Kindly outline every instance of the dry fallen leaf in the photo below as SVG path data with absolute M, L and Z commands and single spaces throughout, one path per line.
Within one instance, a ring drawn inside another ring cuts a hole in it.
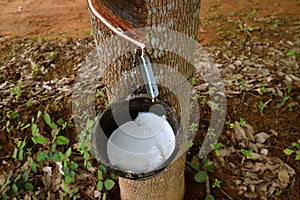
M 29 194 L 26 194 L 24 198 L 24 200 L 31 200 L 31 198 Z
M 94 193 L 94 198 L 97 198 L 101 196 L 101 192 L 97 190 L 95 190 Z
M 263 158 L 260 154 L 252 152 L 251 155 L 251 157 L 247 157 L 248 159 L 258 161 L 263 161 Z
M 268 154 L 268 149 L 261 149 L 260 152 L 261 155 L 267 156 Z
M 1 187 L 5 182 L 7 177 L 5 174 L 1 174 L 0 177 L 0 183 Z
M 246 136 L 249 141 L 254 142 L 255 140 L 254 133 L 254 129 L 251 125 L 246 123 L 245 126 L 244 124 L 245 130 L 244 128 Z
M 280 164 L 273 164 L 269 162 L 267 162 L 263 167 L 263 171 L 268 169 L 272 171 L 273 171 L 279 168 Z
M 286 168 L 282 167 L 278 170 L 278 176 L 279 180 L 285 183 L 289 183 L 289 181 L 290 177 Z
M 268 191 L 267 193 L 270 195 L 273 194 L 276 188 L 272 186 L 271 186 Z
M 63 166 L 61 162 L 56 162 L 56 163 L 58 167 L 58 171 L 59 169 L 60 174 L 64 175 L 63 168 Z
M 255 140 L 256 142 L 261 144 L 265 142 L 270 136 L 266 133 L 265 132 L 261 132 L 255 135 Z
M 255 192 L 255 185 L 251 185 L 253 184 L 249 185 L 249 188 L 251 192 Z
M 252 150 L 256 153 L 258 153 L 258 147 L 256 146 L 257 145 L 251 142 L 248 144 L 248 148 L 250 149 L 254 149 Z
M 295 175 L 295 170 L 288 165 L 284 163 L 283 166 L 288 170 L 286 171 L 290 174 L 288 175 Z
M 221 157 L 225 157 L 230 155 L 234 150 L 233 148 L 229 147 L 227 148 L 222 148 L 220 151 L 220 155 L 219 156 Z
M 51 175 L 52 173 L 52 167 L 46 166 L 42 168 L 42 171 Z
M 247 144 L 248 144 L 248 140 L 246 136 L 245 130 L 238 124 L 236 124 L 234 128 L 234 137 L 236 140 L 238 144 L 241 148 L 246 148 Z

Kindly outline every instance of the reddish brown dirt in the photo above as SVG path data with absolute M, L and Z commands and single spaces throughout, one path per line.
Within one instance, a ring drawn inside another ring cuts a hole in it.
M 276 18 L 280 19 L 286 17 L 292 17 L 299 18 L 300 14 L 300 2 L 296 0 L 260 0 L 262 1 L 254 0 L 222 0 L 202 0 L 201 7 L 201 24 L 199 32 L 199 36 L 201 44 L 204 45 L 213 40 L 217 38 L 222 39 L 222 37 L 217 34 L 220 30 L 231 30 L 237 27 L 232 27 L 226 23 L 224 23 L 225 19 L 236 18 L 247 18 L 247 13 L 249 13 L 255 9 L 256 13 L 255 17 L 256 17 L 258 21 L 264 18 L 268 18 L 272 19 Z M 252 25 L 253 21 L 249 20 L 246 22 Z
M 24 37 L 45 37 L 49 38 L 66 37 L 84 37 L 88 36 L 91 29 L 90 24 L 86 1 L 82 0 L 66 0 L 62 1 L 58 0 L 2 0 L 0 3 L 0 40 L 11 40 Z
M 17 38 L 28 37 L 37 37 L 56 38 L 75 37 L 75 38 L 88 36 L 91 29 L 87 8 L 87 4 L 86 0 L 67 0 L 63 1 L 57 0 L 2 0 L 0 3 L 0 41 L 13 40 Z M 300 2 L 296 0 L 264 0 L 260 1 L 248 0 L 243 1 L 239 0 L 229 0 L 225 1 L 217 0 L 202 0 L 201 9 L 201 19 L 202 24 L 199 35 L 202 44 L 206 44 L 213 39 L 217 38 L 216 34 L 219 28 L 226 25 L 219 22 L 223 19 L 231 15 L 239 16 L 246 15 L 254 9 L 258 10 L 256 16 L 259 20 L 259 18 L 276 16 L 278 18 L 291 16 L 296 17 L 300 17 Z M 206 26 L 203 26 L 203 22 L 210 18 L 219 18 Z

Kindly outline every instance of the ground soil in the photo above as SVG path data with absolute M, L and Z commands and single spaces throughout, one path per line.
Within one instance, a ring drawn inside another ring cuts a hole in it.
M 13 56 L 22 51 L 22 46 L 16 47 L 8 45 L 26 42 L 23 38 L 39 39 L 38 43 L 41 47 L 45 43 L 54 43 L 47 46 L 55 47 L 56 52 L 65 52 L 60 55 L 68 56 L 68 51 L 76 51 L 76 57 L 83 57 L 92 47 L 88 45 L 75 50 L 70 47 L 66 50 L 62 47 L 72 43 L 72 39 L 84 38 L 83 44 L 92 43 L 92 39 L 90 35 L 91 28 L 86 1 L 80 0 L 67 0 L 63 1 L 55 0 L 1 0 L 0 5 L 0 44 L 2 49 L 0 57 L 2 62 L 7 58 Z M 254 127 L 256 132 L 275 130 L 279 134 L 268 142 L 270 155 L 275 155 L 294 168 L 296 172 L 296 178 L 294 182 L 294 187 L 287 187 L 280 196 L 273 196 L 269 199 L 286 199 L 295 200 L 299 199 L 299 182 L 300 166 L 293 156 L 286 156 L 282 151 L 300 138 L 299 98 L 297 104 L 292 109 L 286 106 L 278 108 L 278 105 L 283 99 L 270 93 L 262 96 L 253 91 L 244 91 L 227 99 L 227 119 L 233 122 L 243 118 Z M 242 0 L 202 0 L 201 11 L 201 23 L 198 38 L 202 45 L 207 46 L 214 44 L 223 45 L 223 41 L 229 36 L 223 30 L 237 30 L 227 19 L 241 18 L 254 27 L 265 19 L 275 20 L 280 19 L 282 23 L 286 19 L 293 18 L 299 26 L 300 12 L 300 2 L 296 0 L 264 0 L 260 1 Z M 35 107 L 26 107 L 17 103 L 11 103 L 10 107 L 13 110 L 17 108 L 18 112 L 26 114 L 25 120 L 30 119 L 39 110 L 48 110 L 56 119 L 71 115 L 71 105 L 68 98 L 59 99 L 60 104 L 69 105 L 63 108 L 59 108 L 55 99 L 51 97 L 54 93 L 47 97 L 41 98 Z M 210 192 L 218 199 L 239 199 L 238 191 L 228 187 L 233 176 L 225 169 L 218 169 L 210 175 L 212 181 L 216 177 L 222 181 L 222 190 L 215 188 Z M 186 200 L 205 199 L 206 193 L 205 184 L 195 183 L 194 176 L 197 172 L 187 167 L 186 178 Z M 47 76 L 36 76 L 43 81 L 49 81 L 56 77 L 61 78 L 75 73 L 73 61 L 77 63 L 81 62 L 72 58 L 64 59 L 57 58 L 54 62 L 57 66 L 64 65 L 65 69 L 54 68 Z M 0 135 L 0 143 L 3 148 L 0 154 L 0 159 L 12 153 L 14 146 L 13 138 L 21 137 L 18 132 L 13 135 L 7 136 Z M 200 145 L 202 140 L 202 136 L 209 124 L 210 110 L 206 107 L 201 107 L 202 111 L 201 121 L 202 125 L 195 140 L 195 146 Z M 6 71 L 1 71 L 0 84 L 8 80 L 17 80 L 22 73 L 16 67 Z M 259 100 L 265 102 L 272 99 L 264 113 L 259 112 L 257 108 Z M 0 169 L 7 172 L 12 168 L 19 168 L 20 162 L 10 166 L 2 163 Z M 293 92 L 289 95 L 295 100 L 300 94 L 299 87 L 292 84 Z M 107 197 L 114 200 L 119 198 L 117 186 Z M 225 134 L 219 139 L 224 145 L 228 141 L 230 134 Z M 197 154 L 198 149 L 193 147 L 187 159 L 191 160 L 193 155 Z M 71 138 L 76 138 L 72 134 L 75 129 L 71 129 L 64 134 Z M 233 158 L 225 161 L 237 164 L 238 161 Z M 250 14 L 256 9 L 255 20 L 248 20 L 254 16 Z M 278 37 L 268 35 L 270 40 L 277 41 Z M 224 133 L 228 133 L 232 130 L 225 125 Z M 83 196 L 87 199 L 93 199 L 90 195 Z M 25 92 L 25 96 L 31 96 L 30 92 Z M 3 118 L 7 113 L 0 112 Z M 63 44 L 55 46 L 55 42 Z M 51 104 L 50 108 L 44 105 Z M 91 183 L 95 180 L 90 177 Z M 65 40 L 70 37 L 70 42 Z M 54 49 L 48 49 L 49 53 Z M 84 188 L 80 192 L 85 193 Z M 101 100 L 100 105 L 105 103 Z M 82 181 L 81 185 L 86 184 Z
M 89 36 L 91 29 L 89 15 L 87 11 L 87 1 L 81 0 L 66 0 L 62 2 L 58 0 L 48 0 L 44 1 L 28 0 L 4 0 L 0 2 L 1 13 L 0 14 L 0 41 L 13 40 L 18 38 L 27 37 L 59 38 L 72 37 L 78 38 Z M 268 17 L 272 17 L 282 18 L 291 16 L 296 17 L 300 15 L 299 10 L 299 2 L 292 0 L 275 1 L 271 0 L 254 1 L 246 0 L 245 1 L 233 0 L 224 1 L 218 0 L 202 0 L 201 9 L 201 18 L 203 22 L 208 18 L 217 18 L 221 19 L 232 14 L 237 13 L 237 15 L 241 15 L 254 9 L 260 10 L 256 13 L 258 18 Z M 202 45 L 218 37 L 216 34 L 219 27 L 224 25 L 217 20 L 208 27 L 202 27 L 199 31 L 199 37 L 202 41 Z
M 18 38 L 29 37 L 57 38 L 74 37 L 79 38 L 88 36 L 91 29 L 86 1 L 82 0 L 68 0 L 64 1 L 54 0 L 41 1 L 31 0 L 6 0 L 0 2 L 0 7 L 1 11 L 0 16 L 0 28 L 1 40 L 13 40 Z

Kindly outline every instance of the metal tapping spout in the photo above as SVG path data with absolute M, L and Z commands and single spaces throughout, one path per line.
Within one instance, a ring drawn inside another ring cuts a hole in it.
M 149 57 L 145 51 L 145 47 L 141 49 L 136 51 L 136 57 L 137 57 L 140 68 L 147 93 L 151 98 L 153 101 L 159 94 L 157 83 L 154 75 L 151 62 Z M 137 68 L 136 64 L 135 62 L 135 65 Z

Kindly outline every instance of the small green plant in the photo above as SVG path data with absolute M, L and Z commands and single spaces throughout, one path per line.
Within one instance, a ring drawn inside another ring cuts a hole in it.
M 293 51 L 289 51 L 289 53 L 288 51 L 286 55 L 289 56 L 293 57 L 297 57 L 297 52 Z
M 202 105 L 204 105 L 208 104 L 207 96 L 203 96 L 201 102 Z
M 234 11 L 230 13 L 229 16 L 232 17 L 237 15 L 237 12 L 234 12 Z
M 193 140 L 189 140 L 187 147 L 187 151 L 188 151 L 192 148 L 194 144 Z
M 11 125 L 11 121 L 9 120 L 7 120 L 6 123 L 5 128 L 8 133 L 11 133 L 13 131 L 14 127 L 14 125 Z
M 195 85 L 195 84 L 199 83 L 200 79 L 197 77 L 193 77 L 191 80 L 191 85 Z
M 267 106 L 263 101 L 259 101 L 258 106 L 259 111 L 260 111 L 262 114 L 264 110 Z
M 24 156 L 24 148 L 26 145 L 26 138 L 22 141 L 17 141 L 17 148 L 14 149 L 12 156 L 13 159 L 17 159 L 21 161 L 23 160 Z
M 244 126 L 245 126 L 247 122 L 246 121 L 244 118 L 240 118 L 239 123 L 238 121 L 239 125 Z
M 198 124 L 194 122 L 190 125 L 189 130 L 190 131 L 193 133 L 195 133 L 198 129 Z
M 221 185 L 221 181 L 217 178 L 215 178 L 214 181 L 213 186 L 211 187 L 215 188 L 216 187 L 220 189 Z
M 295 154 L 296 156 L 295 160 L 296 158 L 296 160 L 300 160 L 300 138 L 297 142 L 293 142 L 290 147 L 285 149 L 284 152 L 285 154 L 289 156 L 290 155 Z
M 25 191 L 29 191 L 33 190 L 33 185 L 28 181 L 29 177 L 29 175 L 28 171 L 20 170 L 22 169 L 17 169 L 13 174 L 11 170 L 8 175 L 8 176 L 5 181 L 0 190 L 1 198 L 2 199 L 14 199 L 15 195 L 20 191 L 25 190 Z
M 237 32 L 241 32 L 245 34 L 247 36 L 251 37 L 251 33 L 256 30 L 258 30 L 261 28 L 259 27 L 253 27 L 244 23 L 243 21 L 239 20 L 239 23 Z
M 288 102 L 287 108 L 289 108 L 289 110 L 293 110 L 296 105 L 298 105 L 298 103 L 296 102 L 290 102 L 289 104 Z
M 20 117 L 20 114 L 17 112 L 13 112 L 10 114 L 10 118 L 15 119 Z
M 212 111 L 219 110 L 220 110 L 219 104 L 212 101 L 209 101 L 208 104 L 210 107 Z
M 259 88 L 259 93 L 261 94 L 265 93 L 266 89 L 263 85 L 262 87 Z
M 213 128 L 208 128 L 207 134 L 209 139 L 212 140 L 214 140 L 216 137 L 215 129 Z
M 46 140 L 44 136 L 40 134 L 39 133 L 39 129 L 37 125 L 37 123 L 36 125 L 35 123 L 31 125 L 31 130 L 32 134 L 31 139 L 34 143 L 35 144 L 44 144 L 42 143 L 46 142 Z
M 244 149 L 241 149 L 241 153 L 244 155 L 248 158 L 252 158 L 252 154 L 251 154 L 253 151 L 253 149 L 248 150 Z
M 49 57 L 54 57 L 58 54 L 54 51 L 51 51 L 49 55 L 51 56 Z
M 92 36 L 94 35 L 94 32 L 92 28 L 89 33 L 91 37 Z
M 252 20 L 253 20 L 257 12 L 257 9 L 252 9 L 252 10 L 247 12 L 247 19 Z
M 110 175 L 110 178 L 105 178 L 107 177 L 106 173 L 107 171 L 105 167 L 101 164 L 100 164 L 97 171 L 98 178 L 98 182 L 97 187 L 98 191 L 103 192 L 106 194 L 106 192 L 110 190 L 115 186 L 115 181 L 113 180 L 117 180 L 117 176 L 116 176 L 113 174 Z
M 210 194 L 204 199 L 207 200 L 215 200 L 215 198 Z
M 240 118 L 239 121 L 236 121 L 233 123 L 229 120 L 224 123 L 231 129 L 233 129 L 236 125 L 245 126 L 247 122 L 244 118 Z
M 233 129 L 235 127 L 235 123 L 233 123 L 229 120 L 224 123 L 231 129 Z
M 279 189 L 276 189 L 275 192 L 275 196 L 280 196 L 282 193 L 283 192 Z
M 208 157 L 204 157 L 202 160 L 202 164 L 200 161 L 198 157 L 197 156 L 193 156 L 193 158 L 191 162 L 187 162 L 193 169 L 198 171 L 194 178 L 196 182 L 201 183 L 205 183 L 207 178 L 207 171 L 209 172 L 213 172 L 214 168 L 213 160 L 212 162 Z
M 220 148 L 224 145 L 222 143 L 218 142 L 215 143 L 211 145 L 212 148 L 215 152 L 218 157 L 220 154 Z
M 198 100 L 200 97 L 201 96 L 197 93 L 195 93 L 193 97 L 194 100 Z
M 35 76 L 33 75 L 40 70 L 40 65 L 38 61 L 33 68 L 31 72 L 31 76 Z
M 205 171 L 201 170 L 199 170 L 195 176 L 194 178 L 196 182 L 201 183 L 205 183 L 207 178 L 207 173 Z
M 30 107 L 32 104 L 32 102 L 30 98 L 26 103 L 26 105 L 25 103 L 26 107 Z
M 92 165 L 90 161 L 90 156 L 89 152 L 86 147 L 84 143 L 80 142 L 78 148 L 78 149 L 81 154 L 82 156 L 83 154 L 84 162 L 84 166 L 89 169 L 90 167 L 91 169 Z
M 246 88 L 244 82 L 241 80 L 238 81 L 238 82 L 242 90 L 245 90 Z
M 218 19 L 222 16 L 220 14 L 216 13 L 213 14 L 213 15 L 215 19 Z
M 106 93 L 105 94 L 106 89 L 107 88 L 103 87 L 99 89 L 98 88 L 96 94 L 97 100 L 96 98 L 97 103 L 102 104 L 103 104 L 102 102 L 104 101 L 104 105 L 106 106 L 109 105 L 109 101 L 108 101 Z M 75 103 L 76 105 L 76 102 Z
M 275 19 L 273 23 L 273 27 L 275 28 L 280 27 L 278 26 L 282 24 L 282 21 L 279 19 Z
M 286 92 L 281 96 L 282 100 L 282 101 L 275 106 L 278 108 L 280 108 L 285 105 L 285 103 L 291 99 L 292 99 L 290 95 L 290 93 L 292 89 L 289 87 L 288 86 L 287 92 Z
M 11 93 L 15 95 L 16 97 L 15 96 L 16 102 L 18 102 L 20 95 L 21 97 L 22 91 L 22 86 L 23 82 L 21 81 L 19 81 L 18 85 L 14 87 L 11 89 Z

